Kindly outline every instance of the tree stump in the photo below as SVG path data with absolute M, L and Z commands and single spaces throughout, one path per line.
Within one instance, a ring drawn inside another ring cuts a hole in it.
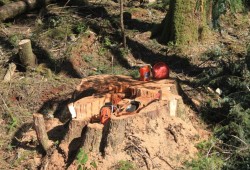
M 19 54 L 20 60 L 25 67 L 31 66 L 29 67 L 35 67 L 37 62 L 36 58 L 32 50 L 31 43 L 30 39 L 24 39 L 19 42 Z
M 107 135 L 107 141 L 105 150 L 105 154 L 114 153 L 120 152 L 119 151 L 120 149 L 125 137 L 125 132 L 127 121 L 130 120 L 126 117 L 128 116 L 117 117 L 112 115 L 109 124 L 110 122 L 109 127 L 108 134 L 104 134 Z
M 44 119 L 42 114 L 36 113 L 34 113 L 33 116 L 34 123 L 35 129 L 37 136 L 39 142 L 40 142 L 46 152 L 52 145 L 52 143 L 48 138 L 48 136 L 46 131 Z
M 69 125 L 69 127 L 68 131 L 61 144 L 60 143 L 60 147 L 63 151 L 66 157 L 73 151 L 74 151 L 79 148 L 82 142 L 81 143 L 82 138 L 82 134 L 85 127 L 85 126 L 90 122 L 86 120 L 72 119 Z
M 123 76 L 99 75 L 82 79 L 81 83 L 77 88 L 72 101 L 69 105 L 69 109 L 71 114 L 74 118 L 70 121 L 66 135 L 59 145 L 59 156 L 63 158 L 67 165 L 73 164 L 79 149 L 81 148 L 88 154 L 89 160 L 96 160 L 102 169 L 111 169 L 113 168 L 104 166 L 114 164 L 120 161 L 121 157 L 127 160 L 131 159 L 140 164 L 140 167 L 146 167 L 150 170 L 154 165 L 153 158 L 157 158 L 160 152 L 160 157 L 167 157 L 175 149 L 181 147 L 186 148 L 175 141 L 173 137 L 173 145 L 169 146 L 169 140 L 172 140 L 172 134 L 166 134 L 166 129 L 168 132 L 168 125 L 175 121 L 179 124 L 186 124 L 180 118 L 185 111 L 181 96 L 178 95 L 175 80 L 171 79 L 155 80 L 144 82 L 135 80 L 130 77 Z M 100 124 L 101 117 L 99 112 L 103 106 L 110 106 L 113 111 L 110 118 L 104 125 Z M 133 103 L 135 107 L 136 101 L 140 104 L 133 110 L 128 110 Z M 54 152 L 48 159 L 54 158 L 58 157 L 58 153 Z M 162 167 L 169 166 L 161 162 Z M 54 162 L 48 162 L 54 167 Z M 110 101 L 113 105 L 108 105 Z M 187 132 L 190 128 L 185 128 Z M 183 152 L 183 151 L 180 152 L 180 156 Z
M 97 123 L 92 123 L 94 124 L 88 124 L 87 127 L 85 136 L 84 140 L 83 149 L 87 152 L 93 152 L 98 153 L 100 150 L 100 146 L 102 137 L 103 127 L 105 127 L 101 124 Z

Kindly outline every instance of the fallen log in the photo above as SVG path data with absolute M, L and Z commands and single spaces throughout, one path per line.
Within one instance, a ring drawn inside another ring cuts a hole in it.
M 36 8 L 43 7 L 41 6 L 46 5 L 53 2 L 53 0 L 21 0 L 23 1 L 19 1 L 8 4 L 1 7 L 0 8 L 0 22 L 5 21 L 7 19 L 13 18 L 17 16 L 18 15 L 25 13 L 27 11 L 32 10 Z

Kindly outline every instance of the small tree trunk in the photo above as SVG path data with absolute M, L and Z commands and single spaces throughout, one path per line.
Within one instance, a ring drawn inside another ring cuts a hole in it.
M 213 27 L 212 20 L 213 5 L 213 1 L 211 0 L 208 2 L 208 8 L 207 17 L 207 21 L 210 27 L 212 28 Z
M 48 137 L 45 126 L 43 115 L 38 113 L 34 113 L 33 116 L 34 123 L 35 129 L 37 136 L 39 142 L 40 142 L 46 152 L 52 145 L 52 143 L 48 138 Z
M 124 11 L 123 8 L 123 0 L 120 0 L 120 20 L 121 32 L 123 40 L 123 45 L 125 49 L 126 47 L 126 36 L 124 27 L 123 12 Z
M 30 39 L 23 39 L 25 40 L 21 40 L 19 44 L 19 54 L 20 60 L 25 67 L 32 66 L 30 67 L 35 67 L 36 65 L 36 58 L 32 51 L 31 43 Z
M 103 126 L 102 124 L 94 123 L 93 124 L 89 124 L 88 123 L 87 128 L 84 141 L 83 148 L 86 152 L 93 152 L 98 153 L 100 150 L 101 139 L 102 139 Z

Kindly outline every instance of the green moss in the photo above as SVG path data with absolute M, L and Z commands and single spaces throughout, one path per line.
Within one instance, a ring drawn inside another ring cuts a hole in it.
M 193 42 L 197 42 L 198 40 L 198 24 L 193 13 L 196 5 L 196 2 L 194 1 L 178 0 L 176 0 L 175 6 L 174 17 L 174 21 L 175 39 L 175 43 L 178 45 L 189 44 Z
M 198 41 L 199 40 L 199 17 L 196 16 L 196 11 L 197 4 L 195 0 L 188 1 L 184 0 L 171 0 L 169 10 L 166 16 L 159 27 L 153 32 L 152 36 L 159 36 L 159 42 L 167 44 L 173 40 L 174 44 L 180 46 L 185 45 L 189 45 Z
M 71 29 L 63 27 L 57 27 L 48 31 L 48 36 L 53 39 L 58 40 L 65 40 L 63 39 L 67 38 L 68 35 L 72 34 Z

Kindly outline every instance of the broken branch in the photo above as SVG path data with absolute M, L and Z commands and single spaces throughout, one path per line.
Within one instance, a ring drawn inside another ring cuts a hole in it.
M 47 151 L 52 145 L 52 143 L 48 138 L 47 132 L 46 132 L 44 119 L 42 114 L 36 113 L 34 113 L 33 116 L 34 123 L 35 129 L 37 136 L 38 139 L 41 144 L 46 152 L 47 152 Z

